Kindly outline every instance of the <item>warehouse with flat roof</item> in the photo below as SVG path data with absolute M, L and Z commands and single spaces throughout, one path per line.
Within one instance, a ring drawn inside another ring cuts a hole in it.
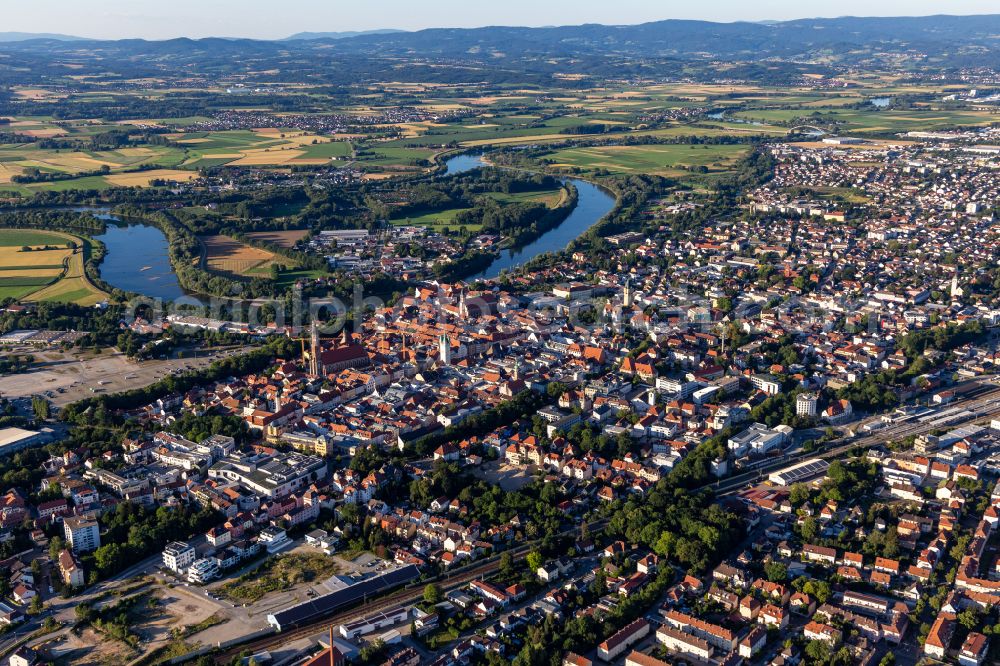
M 51 441 L 54 433 L 51 429 L 46 428 L 39 432 L 31 431 L 15 427 L 0 428 L 0 456 L 4 456 L 12 454 L 30 447 L 45 444 Z

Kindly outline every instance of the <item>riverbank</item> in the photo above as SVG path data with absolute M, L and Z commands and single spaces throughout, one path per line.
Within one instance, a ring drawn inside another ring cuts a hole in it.
M 103 299 L 124 300 L 133 294 L 170 301 L 199 295 L 242 298 L 272 297 L 275 293 L 276 284 L 265 277 L 236 279 L 205 270 L 205 248 L 199 237 L 169 210 L 154 209 L 132 204 L 122 204 L 117 206 L 67 206 L 23 209 L 9 212 L 10 217 L 27 218 L 34 227 L 49 229 L 72 225 L 76 234 L 85 231 L 87 240 L 79 278 Z M 617 204 L 617 197 L 598 185 L 578 178 L 560 178 L 563 190 L 553 209 L 521 230 L 508 232 L 505 244 L 498 252 L 480 251 L 471 253 L 449 273 L 450 279 L 492 279 L 541 255 L 561 251 L 612 212 Z M 447 175 L 455 175 L 489 165 L 482 156 L 468 153 L 456 153 L 440 164 L 440 171 Z M 95 296 L 89 296 L 86 304 L 93 304 Z M 75 289 L 66 292 L 73 297 Z
M 562 221 L 533 240 L 519 247 L 503 249 L 490 264 L 480 271 L 467 275 L 466 280 L 494 279 L 502 273 L 519 267 L 541 255 L 565 250 L 570 243 L 614 211 L 618 204 L 618 195 L 613 196 L 602 186 L 577 178 L 566 178 L 562 183 L 573 187 L 576 192 L 576 205 Z M 465 153 L 449 158 L 445 163 L 445 175 L 453 175 L 490 165 L 479 155 Z

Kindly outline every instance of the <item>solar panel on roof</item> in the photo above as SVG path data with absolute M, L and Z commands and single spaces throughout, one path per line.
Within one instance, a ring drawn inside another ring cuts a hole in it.
M 419 577 L 419 569 L 414 565 L 408 565 L 362 581 L 350 586 L 290 607 L 268 616 L 268 621 L 280 631 L 284 627 L 298 625 L 333 613 L 368 596 L 409 582 Z

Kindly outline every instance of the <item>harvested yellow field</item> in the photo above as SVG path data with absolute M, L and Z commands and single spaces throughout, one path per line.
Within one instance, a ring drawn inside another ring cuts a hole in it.
M 415 138 L 426 132 L 426 128 L 416 123 L 406 123 L 395 126 L 402 131 L 402 138 Z
M 290 137 L 286 135 L 282 141 L 291 142 L 294 146 L 298 147 L 311 145 L 328 143 L 332 142 L 328 137 L 312 134 L 304 134 L 296 136 Z
M 48 250 L 36 249 L 29 252 L 22 252 L 19 246 L 0 246 L 0 267 L 11 268 L 33 269 L 40 266 L 51 266 L 60 265 L 73 253 L 69 248 L 63 248 Z M 58 238 L 53 238 L 53 246 L 65 241 Z M 55 273 L 60 272 L 56 269 Z
M 22 164 L 26 166 L 36 166 L 49 167 L 63 171 L 74 172 L 96 170 L 103 166 L 114 168 L 120 167 L 120 164 L 112 161 L 98 159 L 81 152 L 71 152 L 73 153 L 53 154 L 36 157 L 32 160 L 25 160 Z
M 305 151 L 294 149 L 282 149 L 278 150 L 251 150 L 246 152 L 243 157 L 230 163 L 230 165 L 247 166 L 280 165 L 286 164 L 303 156 Z
M 285 164 L 294 165 L 322 165 L 327 164 L 331 161 L 327 158 L 301 158 L 287 161 Z
M 196 138 L 192 138 L 182 139 L 177 140 L 177 143 L 188 145 L 189 144 L 193 144 L 206 143 L 211 142 L 211 139 L 203 137 Z M 167 136 L 173 136 L 172 134 Z
M 252 275 L 261 276 L 277 258 L 272 252 L 248 246 L 233 238 L 223 235 L 213 235 L 200 238 L 205 248 L 205 264 L 208 270 L 226 274 L 246 276 Z
M 11 183 L 12 176 L 23 173 L 22 169 L 18 167 L 0 163 L 0 183 L 4 184 Z
M 379 128 L 397 128 L 403 131 L 402 138 L 413 138 L 421 136 L 427 132 L 431 128 L 447 126 L 446 125 L 429 121 L 419 121 L 421 122 L 390 124 L 383 124 L 373 126 Z
M 19 277 L 52 277 L 58 275 L 61 271 L 61 267 L 57 269 L 47 268 L 16 268 L 4 270 L 0 270 L 0 277 L 4 278 Z M 45 254 L 40 251 L 39 254 Z M 0 253 L 1 258 L 3 253 Z
M 276 128 L 253 128 L 252 131 L 256 134 L 271 137 L 277 137 L 284 133 L 283 130 Z
M 63 97 L 65 95 L 57 94 L 50 90 L 31 88 L 16 89 L 15 94 L 23 99 L 32 100 L 41 100 L 51 98 Z
M 482 97 L 467 99 L 466 101 L 471 104 L 478 105 L 491 105 L 496 103 L 502 99 L 505 100 L 521 100 L 525 99 L 524 97 L 514 96 L 505 97 L 491 96 L 480 96 Z
M 199 175 L 196 171 L 165 169 L 152 170 L 129 173 L 113 174 L 106 175 L 105 179 L 113 185 L 125 187 L 149 187 L 152 180 L 164 180 L 182 182 L 186 182 L 197 178 Z
M 314 143 L 325 143 L 330 142 L 330 138 L 320 135 L 307 133 L 299 130 L 283 130 L 279 128 L 256 128 L 251 131 L 261 138 L 270 141 L 277 140 L 283 142 L 282 147 L 288 144 L 296 146 L 310 145 Z
M 72 154 L 69 159 L 64 161 L 57 159 L 52 160 L 48 159 L 44 161 L 56 164 L 60 164 L 64 163 L 73 166 L 79 166 L 84 170 L 96 169 L 102 166 L 117 167 L 122 166 L 114 161 L 98 159 L 84 154 Z
M 245 155 L 242 153 L 212 153 L 207 156 L 213 159 L 235 159 L 243 157 Z M 197 161 L 198 157 L 194 157 L 191 161 Z
M 37 138 L 49 138 L 66 135 L 66 131 L 60 128 L 54 127 L 49 128 L 27 130 L 22 133 Z

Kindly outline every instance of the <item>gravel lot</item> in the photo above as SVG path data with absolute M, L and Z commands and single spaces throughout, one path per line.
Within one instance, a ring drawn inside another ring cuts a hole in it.
M 18 349 L 15 353 L 35 355 L 35 367 L 32 371 L 0 377 L 0 395 L 10 398 L 23 397 L 45 393 L 53 405 L 59 407 L 102 392 L 112 393 L 148 385 L 170 374 L 203 367 L 224 356 L 239 353 L 242 349 L 232 349 L 207 355 L 203 351 L 198 357 L 135 362 L 116 352 L 108 351 L 98 354 L 76 350 L 67 353 L 59 350 Z

